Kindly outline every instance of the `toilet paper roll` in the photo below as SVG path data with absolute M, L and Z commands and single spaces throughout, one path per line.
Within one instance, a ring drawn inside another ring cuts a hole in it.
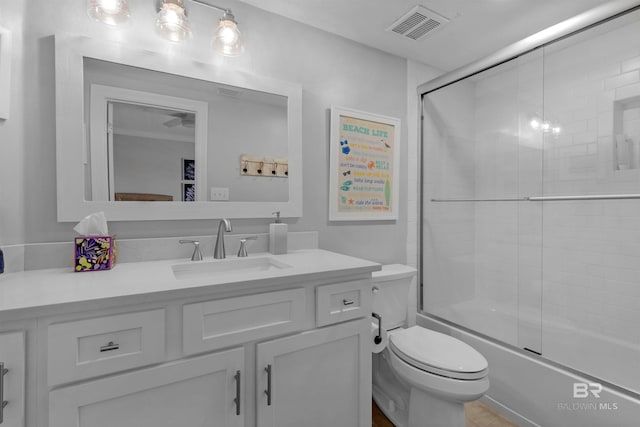
M 378 344 L 375 343 L 375 338 L 378 334 L 378 326 L 377 322 L 371 322 L 371 339 L 372 353 L 379 353 L 384 350 L 388 343 L 388 337 L 386 329 L 382 329 L 381 335 L 382 339 L 380 343 Z

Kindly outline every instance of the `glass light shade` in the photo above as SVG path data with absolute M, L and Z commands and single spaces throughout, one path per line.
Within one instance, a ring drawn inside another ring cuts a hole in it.
M 191 37 L 191 31 L 188 20 L 185 13 L 185 9 L 178 4 L 166 2 L 164 2 L 161 9 L 158 13 L 156 22 L 156 26 L 161 35 L 165 38 L 171 41 L 178 42 L 185 40 Z
M 238 28 L 237 24 L 232 15 L 225 13 L 214 33 L 214 37 L 212 43 L 214 50 L 219 53 L 226 56 L 240 56 L 244 51 L 244 44 L 242 35 Z
M 87 13 L 91 18 L 109 25 L 117 25 L 125 22 L 129 19 L 130 15 L 128 3 L 128 0 L 89 0 L 87 6 Z

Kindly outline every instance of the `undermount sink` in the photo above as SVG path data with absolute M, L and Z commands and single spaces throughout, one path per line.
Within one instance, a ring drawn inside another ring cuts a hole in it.
M 277 270 L 293 267 L 269 257 L 256 257 L 254 258 L 240 258 L 219 260 L 207 261 L 203 262 L 199 261 L 173 265 L 172 270 L 176 279 L 183 279 L 203 277 L 219 274 L 229 275 L 230 274 L 241 274 L 253 272 Z

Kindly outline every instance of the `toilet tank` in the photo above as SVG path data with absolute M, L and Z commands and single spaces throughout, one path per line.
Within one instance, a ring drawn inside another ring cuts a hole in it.
M 398 264 L 382 265 L 382 271 L 372 272 L 373 292 L 373 312 L 381 315 L 383 328 L 387 330 L 399 327 L 404 326 L 407 319 L 409 288 L 416 274 L 416 269 L 409 266 Z

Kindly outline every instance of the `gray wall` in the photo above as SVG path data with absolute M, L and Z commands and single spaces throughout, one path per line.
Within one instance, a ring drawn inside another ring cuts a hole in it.
M 92 21 L 85 15 L 85 0 L 18 0 L 0 4 L 0 24 L 14 30 L 12 119 L 0 125 L 0 204 L 0 244 L 12 244 L 71 240 L 74 234 L 71 223 L 58 223 L 56 219 L 54 54 L 52 34 L 72 31 L 79 34 L 124 42 L 130 47 L 165 52 L 180 50 L 191 55 L 196 59 L 302 84 L 303 91 L 304 217 L 286 220 L 292 231 L 315 230 L 320 231 L 320 247 L 385 263 L 406 261 L 407 197 L 407 131 L 407 64 L 405 60 L 237 2 L 229 1 L 225 5 L 232 8 L 241 25 L 246 41 L 246 54 L 239 58 L 222 58 L 209 51 L 212 27 L 219 17 L 215 11 L 193 5 L 190 17 L 194 33 L 193 39 L 182 45 L 172 44 L 160 38 L 154 31 L 155 14 L 153 1 L 131 1 L 132 22 L 123 27 L 114 28 Z M 329 113 L 332 104 L 401 118 L 400 217 L 399 221 L 328 223 Z M 111 232 L 122 238 L 214 234 L 214 219 L 204 221 L 188 221 L 120 222 L 111 224 Z M 267 230 L 268 220 L 234 220 L 234 232 L 262 232 Z

